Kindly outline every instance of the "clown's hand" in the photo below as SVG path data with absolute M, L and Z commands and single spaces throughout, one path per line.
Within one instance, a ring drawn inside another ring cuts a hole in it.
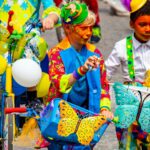
M 92 69 L 95 69 L 99 66 L 100 62 L 99 60 L 101 59 L 96 56 L 90 56 L 86 61 L 84 65 L 82 67 L 83 71 L 86 72 Z
M 102 113 L 100 114 L 104 114 L 102 115 L 107 116 L 105 117 L 111 120 L 113 120 L 114 116 L 112 112 L 108 110 L 104 110 L 100 112 Z

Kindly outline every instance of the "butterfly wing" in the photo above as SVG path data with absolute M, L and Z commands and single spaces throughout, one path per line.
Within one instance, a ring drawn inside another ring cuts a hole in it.
M 98 115 L 100 116 L 89 117 L 89 122 L 92 122 L 89 124 L 91 124 L 93 128 L 94 125 L 94 131 L 100 130 L 99 129 L 105 122 L 106 124 L 106 117 L 103 115 Z
M 115 112 L 115 116 L 117 116 L 119 120 L 117 121 L 119 122 L 115 123 L 116 126 L 120 128 L 127 128 L 136 120 L 137 110 L 138 112 L 138 107 L 131 105 L 120 105 L 116 108 Z
M 75 132 L 76 127 L 77 123 L 78 120 L 69 118 L 65 118 L 61 119 L 58 125 L 58 130 L 57 131 L 58 135 L 66 137 Z
M 90 117 L 82 119 L 76 134 L 77 134 L 78 139 L 79 143 L 81 143 L 83 145 L 89 145 L 92 140 L 94 136 L 94 132 L 98 130 L 106 121 L 106 117 L 102 115 L 100 115 L 98 116 Z
M 137 105 L 138 107 L 139 103 L 139 97 L 140 97 L 138 92 L 136 91 L 133 92 L 133 91 L 128 88 L 128 86 L 126 86 L 119 82 L 115 82 L 113 86 L 114 91 L 115 95 L 116 103 L 118 105 Z
M 130 126 L 135 120 L 137 115 L 139 104 L 140 102 L 144 100 L 145 101 L 140 115 L 139 122 L 141 126 L 142 129 L 147 132 L 150 132 L 150 94 L 147 94 L 147 92 L 143 92 L 143 91 L 147 91 L 146 88 L 147 87 L 131 86 L 125 86 L 121 83 L 117 83 L 119 82 L 115 83 L 113 87 L 114 89 L 116 100 L 117 105 L 118 105 L 116 110 L 115 111 L 115 116 L 118 116 L 119 120 L 117 124 L 116 122 L 116 126 L 122 128 L 126 128 Z
M 61 118 L 58 124 L 58 129 L 57 131 L 58 135 L 62 136 L 66 136 L 65 137 L 70 135 L 70 134 L 74 133 L 74 132 L 76 128 L 77 123 L 79 119 L 75 111 L 74 110 L 66 101 L 62 100 L 61 100 L 59 104 L 60 112 L 60 116 Z
M 89 145 L 89 144 L 93 138 L 94 134 L 94 129 L 92 129 L 90 123 L 87 121 L 89 120 L 83 119 L 81 122 L 76 134 L 78 138 L 79 143 L 81 143 L 83 145 Z
M 115 111 L 115 117 L 116 115 L 119 119 L 117 123 L 115 125 L 120 128 L 128 128 L 136 119 L 136 117 L 141 98 L 141 93 L 139 91 L 135 90 L 133 85 L 131 89 L 131 86 L 126 86 L 119 82 L 115 82 L 117 83 L 114 83 L 113 87 L 115 95 L 117 107 Z
M 67 118 L 78 119 L 78 115 L 77 114 L 74 110 L 66 101 L 62 100 L 61 100 L 59 104 L 60 112 L 60 117 L 63 118 Z

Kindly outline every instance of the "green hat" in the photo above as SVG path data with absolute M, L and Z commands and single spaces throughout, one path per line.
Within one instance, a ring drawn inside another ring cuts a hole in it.
M 85 20 L 88 16 L 88 9 L 87 5 L 83 3 L 71 2 L 65 5 L 61 8 L 61 17 L 64 23 L 69 24 L 74 24 L 72 25 L 80 24 L 85 21 Z

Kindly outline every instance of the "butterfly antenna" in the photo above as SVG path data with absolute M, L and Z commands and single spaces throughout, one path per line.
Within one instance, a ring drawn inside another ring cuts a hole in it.
M 141 113 L 144 101 L 143 99 L 142 101 L 142 94 L 139 90 L 138 92 L 140 96 L 140 102 L 137 115 L 136 118 L 137 122 L 138 121 Z
M 147 92 L 149 92 L 149 88 L 147 86 Z

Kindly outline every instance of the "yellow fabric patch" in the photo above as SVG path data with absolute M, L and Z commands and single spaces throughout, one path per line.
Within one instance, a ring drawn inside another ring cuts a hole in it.
M 12 22 L 11 20 L 10 25 L 14 27 L 14 31 L 15 30 L 20 33 L 21 31 L 22 33 L 22 28 L 26 22 L 30 19 L 32 15 L 35 10 L 35 8 L 31 5 L 29 1 L 26 1 L 27 4 L 27 8 L 25 10 L 21 8 L 19 4 L 15 3 L 17 4 L 11 5 L 13 6 L 9 9 L 15 12 L 14 13 L 12 17 Z M 1 21 L 7 24 L 9 16 L 8 13 L 1 10 L 0 11 L 0 17 Z
M 69 75 L 64 75 L 61 77 L 60 84 L 60 92 L 63 93 L 69 93 L 72 88 L 72 86 L 68 86 L 69 79 L 71 75 L 72 74 L 67 74 Z
M 101 94 L 107 94 L 107 93 L 103 88 L 101 91 Z
M 7 65 L 7 61 L 1 54 L 0 57 L 0 75 L 4 73 L 6 69 Z
M 57 15 L 59 18 L 59 22 L 58 20 L 57 24 L 55 24 L 55 27 L 57 27 L 61 26 L 61 20 L 59 16 L 61 15 L 60 14 L 60 8 L 59 8 L 55 6 L 51 7 L 50 7 L 43 11 L 42 18 L 44 18 L 49 17 L 47 16 L 51 13 L 53 13 L 57 14 Z
M 102 109 L 103 108 L 107 108 L 111 109 L 111 102 L 109 98 L 102 98 L 100 102 L 100 108 Z
M 64 38 L 60 43 L 58 43 L 56 47 L 57 47 L 64 50 L 69 48 L 70 46 L 70 44 L 68 38 Z
M 86 48 L 92 52 L 94 52 L 96 48 L 96 46 L 92 44 L 88 43 L 86 44 Z
M 60 9 L 58 7 L 54 6 L 55 7 L 50 7 L 43 11 L 42 18 L 44 18 L 48 16 L 51 12 L 54 13 L 55 12 L 59 17 L 60 15 Z

